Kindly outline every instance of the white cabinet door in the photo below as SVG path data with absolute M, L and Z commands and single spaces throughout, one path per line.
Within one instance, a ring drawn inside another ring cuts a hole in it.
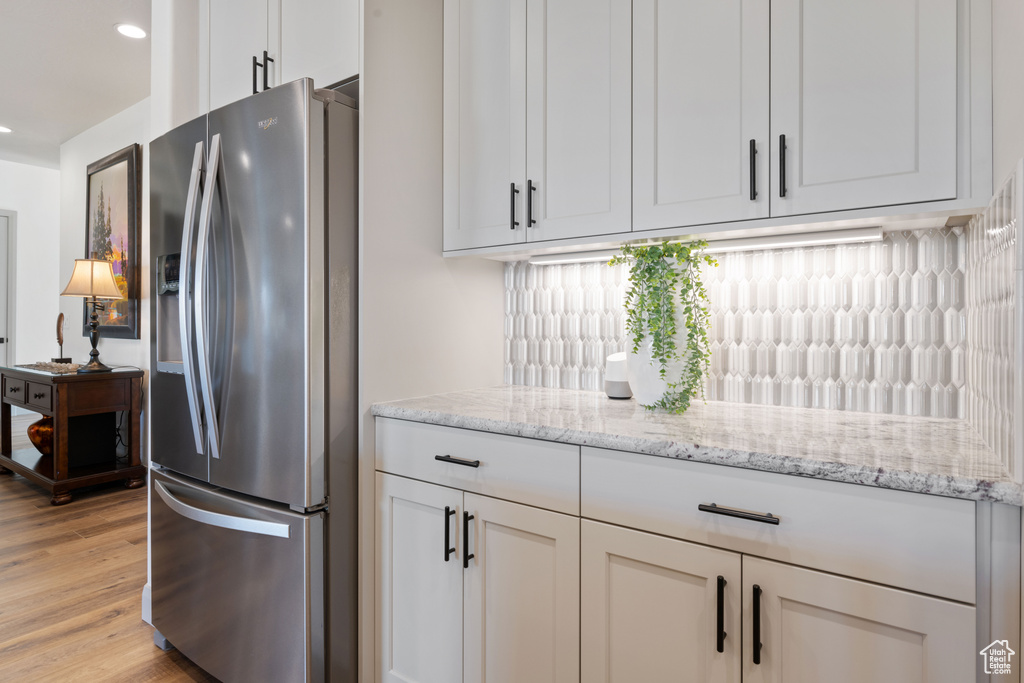
M 975 608 L 964 605 L 809 570 L 743 556 L 744 642 L 743 683 L 859 683 L 865 681 L 917 681 L 921 683 L 960 683 L 974 680 L 975 663 L 978 657 L 975 644 Z M 760 663 L 754 663 L 754 631 L 759 627 Z M 755 599 L 755 585 L 762 591 Z
M 771 215 L 779 216 L 955 198 L 957 194 L 957 1 L 951 0 L 771 0 L 771 114 L 773 169 L 771 176 Z M 785 152 L 781 155 L 780 136 L 785 136 Z
M 741 558 L 739 554 L 585 520 L 582 524 L 581 552 L 582 640 L 581 644 L 582 682 L 629 683 L 636 681 L 671 681 L 679 683 L 739 683 L 741 666 Z M 723 652 L 718 651 L 719 580 L 725 581 L 721 589 Z
M 769 212 L 769 0 L 683 0 L 667 2 L 659 0 L 635 0 L 633 4 L 633 231 L 767 217 Z
M 527 186 L 535 187 L 529 200 L 533 221 L 527 230 L 528 240 L 550 240 L 630 231 L 631 219 L 631 107 L 630 102 L 631 80 L 631 0 L 529 0 L 527 39 Z
M 467 550 L 473 556 L 465 573 L 464 596 L 465 611 L 464 680 L 468 682 L 507 683 L 575 683 L 579 681 L 579 641 L 580 611 L 579 518 L 466 493 L 465 510 L 475 518 L 470 521 Z
M 209 4 L 209 68 L 210 110 L 217 108 L 252 94 L 252 59 L 255 55 L 261 62 L 264 49 L 270 51 L 270 57 L 277 59 L 276 45 L 272 47 L 269 42 L 268 15 L 268 0 L 210 0 Z M 272 77 L 275 73 L 272 63 L 268 75 L 268 85 L 276 84 Z M 257 70 L 258 84 L 262 90 L 262 70 Z
M 443 249 L 451 250 L 525 242 L 526 86 L 526 0 L 444 0 L 444 46 Z
M 280 71 L 282 84 L 305 76 L 312 78 L 316 87 L 327 87 L 357 74 L 359 53 L 359 16 L 360 3 L 356 0 L 281 0 L 281 56 Z
M 462 680 L 463 571 L 458 536 L 463 492 L 378 472 L 376 488 L 377 511 L 376 528 L 376 592 L 378 680 L 384 683 L 456 683 Z M 444 544 L 447 527 L 450 545 Z M 455 553 L 446 553 L 447 548 L 455 548 Z M 446 515 L 446 507 L 456 514 Z

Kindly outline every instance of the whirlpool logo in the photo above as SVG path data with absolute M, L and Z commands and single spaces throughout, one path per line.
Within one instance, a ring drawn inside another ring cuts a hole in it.
M 259 121 L 258 125 L 262 130 L 266 130 L 270 127 L 277 124 L 279 118 L 275 117 L 272 117 Z

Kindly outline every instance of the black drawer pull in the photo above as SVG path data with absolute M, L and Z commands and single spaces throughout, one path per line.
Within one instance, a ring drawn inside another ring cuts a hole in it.
M 33 393 L 33 398 L 37 399 L 41 399 L 45 397 L 45 393 Z
M 527 224 L 528 229 L 538 222 L 533 217 L 534 213 L 533 209 L 534 193 L 537 188 L 532 182 L 532 180 L 528 179 L 526 200 L 527 204 L 526 212 Z
M 759 585 L 753 584 L 753 601 L 752 605 L 753 611 L 753 622 L 752 626 L 753 630 L 752 638 L 753 642 L 753 663 L 758 666 L 761 662 L 761 651 L 762 647 L 761 636 L 761 613 L 760 606 L 762 591 Z
M 720 653 L 724 652 L 724 642 L 727 636 L 724 626 L 724 591 L 727 581 L 723 576 L 719 575 L 717 579 L 717 652 Z
M 787 149 L 786 142 L 786 136 L 783 134 L 779 136 L 779 167 L 780 197 L 785 198 L 787 193 L 786 182 L 786 153 Z
M 9 393 L 18 393 L 21 391 L 21 387 L 14 386 L 9 388 Z
M 469 561 L 475 557 L 475 555 L 469 552 L 469 522 L 475 519 L 475 517 L 464 511 L 463 530 L 463 557 L 464 555 L 463 565 L 464 569 L 469 569 Z
M 698 508 L 700 511 L 744 519 L 775 525 L 780 524 L 780 518 L 769 513 L 761 514 L 725 507 L 713 503 L 711 504 L 699 504 Z
M 749 142 L 749 196 L 750 201 L 755 201 L 757 197 L 756 180 L 756 157 L 757 153 L 755 140 L 751 139 Z
M 519 226 L 519 222 L 515 220 L 516 201 L 516 197 L 519 193 L 519 191 L 516 187 L 514 182 L 511 183 L 510 204 L 510 226 L 511 230 L 515 230 Z
M 450 554 L 454 553 L 456 549 L 451 547 L 450 546 L 450 528 L 449 517 L 456 515 L 456 511 L 447 506 L 445 508 L 444 526 L 444 549 L 445 547 L 444 559 L 445 563 L 449 561 Z
M 466 460 L 453 457 L 449 455 L 435 455 L 435 460 L 455 464 L 476 468 L 480 466 L 480 460 Z

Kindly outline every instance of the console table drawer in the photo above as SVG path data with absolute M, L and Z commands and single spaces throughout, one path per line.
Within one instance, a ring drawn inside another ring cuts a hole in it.
M 4 398 L 10 402 L 25 403 L 26 397 L 26 382 L 8 377 L 4 377 Z
M 52 401 L 51 386 L 34 383 L 28 383 L 27 392 L 27 401 L 29 405 L 45 410 L 51 410 L 52 406 Z
M 376 469 L 390 473 L 573 515 L 579 515 L 579 446 L 422 423 L 378 417 L 376 421 Z
M 915 493 L 638 454 L 583 447 L 581 462 L 581 514 L 585 517 L 730 550 L 973 604 L 975 600 L 976 519 L 974 502 Z M 738 512 L 746 517 L 729 516 Z

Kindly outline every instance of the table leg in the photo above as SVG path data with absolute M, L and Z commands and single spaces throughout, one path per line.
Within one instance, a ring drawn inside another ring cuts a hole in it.
M 56 392 L 56 409 L 54 417 L 53 450 L 53 464 L 54 470 L 53 479 L 57 481 L 67 480 L 68 476 L 69 461 L 68 454 L 69 447 L 68 430 L 68 384 L 57 384 L 54 388 Z M 57 502 L 58 495 L 55 490 L 54 499 L 50 501 L 56 505 L 62 504 L 70 501 L 70 494 L 66 493 L 68 499 Z
M 50 501 L 51 505 L 56 506 L 64 505 L 72 501 L 72 497 L 71 492 L 67 490 L 60 491 L 56 490 L 53 493 Z
M 0 403 L 0 451 L 3 455 L 10 456 L 12 452 L 11 429 L 11 405 L 5 402 Z

